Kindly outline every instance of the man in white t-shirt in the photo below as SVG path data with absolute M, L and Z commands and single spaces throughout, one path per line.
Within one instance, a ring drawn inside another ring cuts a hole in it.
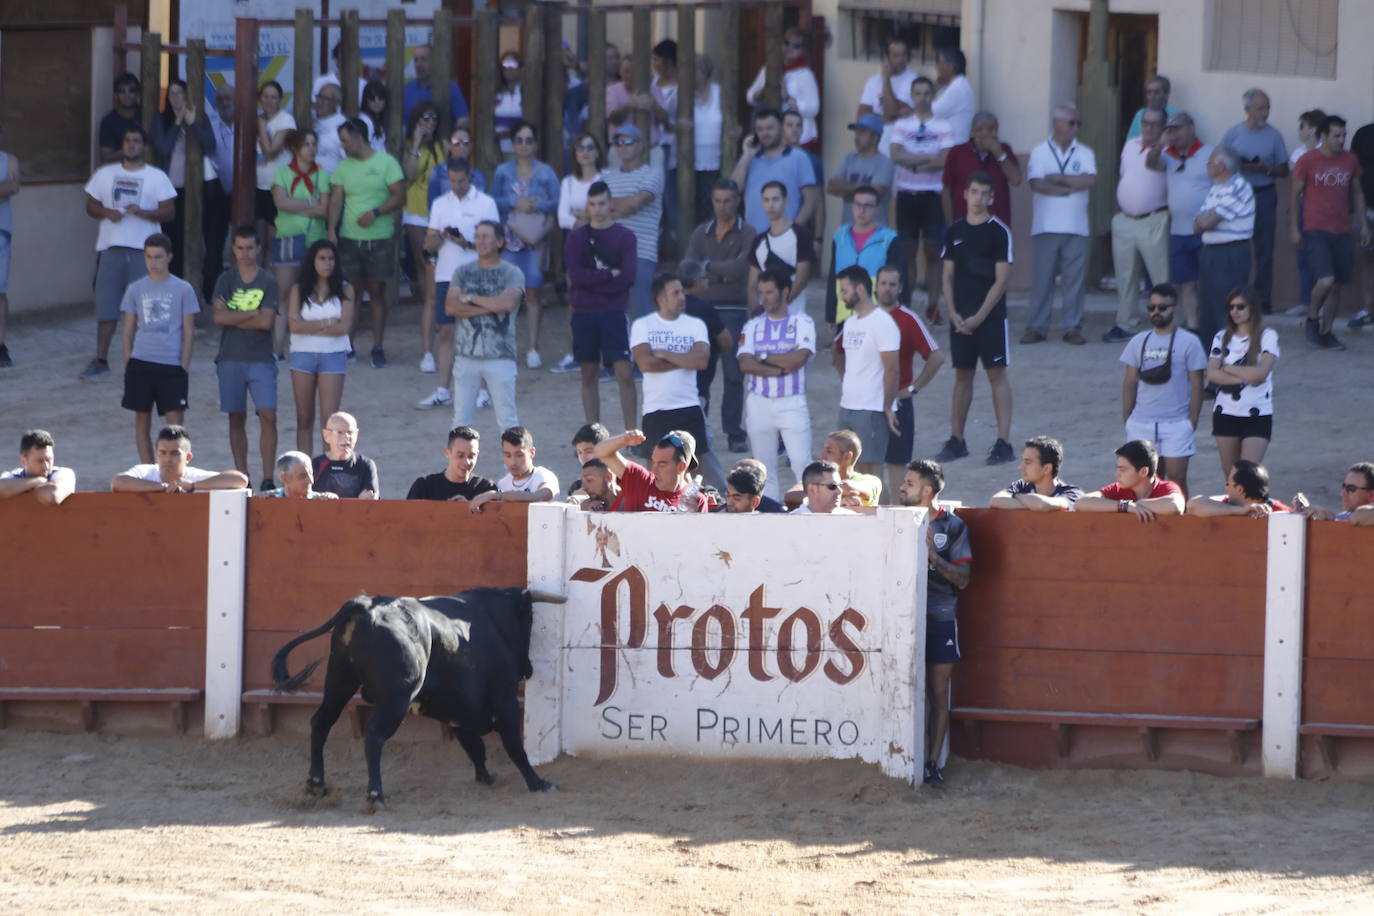
M 478 223 L 484 220 L 501 223 L 499 210 L 493 198 L 471 186 L 471 165 L 467 159 L 455 158 L 447 162 L 450 191 L 436 199 L 430 207 L 429 221 L 424 246 L 427 251 L 437 253 L 435 272 L 435 323 L 439 336 L 438 386 L 433 393 L 416 403 L 416 409 L 430 409 L 451 404 L 452 398 L 447 382 L 451 379 L 454 365 L 454 329 L 456 318 L 445 313 L 445 303 L 451 279 L 458 268 L 478 259 L 472 241 Z
M 97 323 L 97 345 L 95 357 L 80 374 L 81 378 L 91 379 L 109 374 L 108 351 L 120 317 L 120 307 L 127 285 L 147 274 L 143 251 L 144 243 L 149 236 L 161 232 L 160 224 L 174 219 L 176 191 L 165 172 L 143 162 L 145 138 L 141 128 L 127 128 L 122 138 L 121 161 L 100 167 L 84 187 L 86 214 L 99 222 L 96 246 L 98 258 L 94 293 Z
M 339 110 L 342 103 L 342 89 L 338 83 L 325 83 L 315 94 L 315 121 L 314 126 L 317 136 L 317 146 L 316 161 L 321 168 L 332 175 L 345 155 L 338 132 L 339 127 L 346 121 L 346 116 Z
M 1027 175 L 1033 196 L 1033 279 L 1030 317 L 1021 344 L 1037 343 L 1046 339 L 1052 310 L 1056 276 L 1062 276 L 1062 322 L 1064 342 L 1080 346 L 1086 342 L 1081 332 L 1084 308 L 1084 278 L 1087 261 L 1089 226 L 1089 191 L 1097 180 L 1094 151 L 1077 141 L 1081 115 L 1075 106 L 1065 104 L 1054 109 L 1052 136 L 1031 151 Z
M 155 464 L 137 464 L 112 479 L 111 492 L 156 492 L 173 493 L 225 489 L 242 489 L 248 486 L 248 476 L 236 470 L 227 470 L 218 473 L 193 467 L 189 463 L 193 457 L 189 435 L 184 427 L 174 425 L 165 427 L 159 432 L 155 450 Z
M 497 490 L 479 494 L 470 501 L 470 508 L 473 513 L 480 513 L 484 504 L 493 500 L 509 502 L 542 502 L 555 500 L 559 492 L 559 482 L 557 476 L 547 468 L 534 465 L 533 461 L 536 451 L 532 434 L 524 426 L 515 426 L 505 430 L 501 435 L 502 458 L 508 472 L 497 483 Z
M 891 37 L 885 46 L 883 60 L 880 72 L 871 76 L 864 85 L 856 112 L 855 122 L 868 113 L 874 113 L 881 117 L 885 126 L 879 141 L 879 150 L 886 150 L 891 140 L 891 126 L 896 120 L 910 114 L 912 110 L 909 101 L 911 94 L 911 84 L 918 75 L 908 68 L 909 48 L 905 40 L 897 37 Z
M 805 501 L 790 513 L 798 515 L 812 514 L 855 515 L 855 511 L 840 506 L 842 486 L 838 477 L 838 467 L 833 461 L 817 460 L 807 465 L 802 474 L 802 482 L 805 495 Z
M 884 150 L 896 166 L 894 184 L 896 192 L 896 229 L 901 238 L 914 246 L 919 236 L 923 244 L 927 297 L 926 318 L 938 323 L 941 283 L 940 253 L 945 227 L 942 196 L 944 168 L 947 150 L 956 144 L 951 124 L 935 115 L 931 107 L 935 92 L 934 82 L 922 75 L 913 80 L 911 86 L 912 114 L 895 122 L 890 129 L 892 143 Z M 914 264 L 911 275 L 915 276 Z
M 856 431 L 861 440 L 861 456 L 871 456 L 871 460 L 858 463 L 857 468 L 861 473 L 881 476 L 890 436 L 899 434 L 895 406 L 899 375 L 898 363 L 901 335 L 897 322 L 872 299 L 872 278 L 863 266 L 853 265 L 838 273 L 839 297 L 853 311 L 842 327 L 842 346 L 834 347 L 834 363 L 842 378 L 842 384 L 838 426 Z
M 54 462 L 54 439 L 48 431 L 41 429 L 29 429 L 21 436 L 19 453 L 20 465 L 12 470 L 0 472 L 0 499 L 16 497 L 31 492 L 39 505 L 58 505 L 74 492 L 76 479 L 72 469 L 56 466 Z
M 643 376 L 642 430 L 646 442 L 657 443 L 673 430 L 685 430 L 704 448 L 696 454 L 709 483 L 723 492 L 725 484 L 719 463 L 705 447 L 707 440 L 705 416 L 698 398 L 696 373 L 706 368 L 709 361 L 709 335 L 704 321 L 685 314 L 686 296 L 680 279 L 674 274 L 661 274 L 653 279 L 650 291 L 657 311 L 635 320 L 631 326 L 630 341 L 632 355 Z

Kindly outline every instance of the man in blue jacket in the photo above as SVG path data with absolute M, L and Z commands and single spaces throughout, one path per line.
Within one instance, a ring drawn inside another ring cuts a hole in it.
M 833 236 L 827 290 L 825 318 L 833 326 L 840 325 L 849 315 L 849 310 L 837 295 L 837 274 L 850 266 L 857 264 L 863 266 L 874 279 L 880 267 L 891 265 L 900 271 L 903 291 L 910 288 L 907 273 L 908 258 L 902 256 L 905 248 L 896 231 L 877 222 L 879 194 L 875 188 L 865 185 L 854 190 L 852 201 L 853 221 L 840 227 Z

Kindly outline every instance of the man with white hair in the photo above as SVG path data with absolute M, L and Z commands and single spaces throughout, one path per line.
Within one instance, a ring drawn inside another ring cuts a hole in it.
M 261 497 L 274 498 L 303 499 L 338 499 L 337 494 L 329 492 L 317 492 L 312 487 L 314 478 L 309 457 L 305 453 L 293 450 L 284 453 L 278 457 L 275 467 L 280 486 L 274 489 L 260 493 Z
M 1231 290 L 1248 282 L 1251 264 L 1251 242 L 1256 220 L 1256 199 L 1250 185 L 1240 174 L 1241 160 L 1234 150 L 1224 144 L 1214 149 L 1208 160 L 1208 173 L 1213 182 L 1194 221 L 1194 229 L 1201 234 L 1202 248 L 1199 254 L 1199 295 L 1198 336 L 1208 346 L 1225 322 L 1226 297 Z
M 1277 194 L 1275 180 L 1289 175 L 1288 152 L 1281 133 L 1268 123 L 1270 108 L 1270 97 L 1260 88 L 1252 88 L 1243 93 L 1245 119 L 1228 130 L 1220 143 L 1231 149 L 1239 159 L 1239 173 L 1249 184 L 1253 192 L 1255 210 L 1252 236 L 1254 277 L 1253 284 L 1260 297 L 1262 311 L 1267 313 L 1271 310 L 1274 244 L 1276 228 Z
M 1089 230 L 1089 192 L 1097 178 L 1094 151 L 1077 141 L 1081 116 L 1075 105 L 1065 104 L 1054 109 L 1052 136 L 1031 151 L 1027 174 L 1033 197 L 1033 274 L 1030 320 L 1020 343 L 1031 344 L 1046 340 L 1052 309 L 1056 275 L 1063 277 L 1061 321 L 1064 341 L 1078 346 L 1087 342 L 1081 333 L 1084 309 L 1084 277 L 1086 268 Z

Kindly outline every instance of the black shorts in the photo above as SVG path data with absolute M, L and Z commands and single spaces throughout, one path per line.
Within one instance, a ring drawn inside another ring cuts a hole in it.
M 926 664 L 953 664 L 961 660 L 958 642 L 957 620 L 936 620 L 927 618 L 926 627 Z
M 896 419 L 899 430 L 898 434 L 889 436 L 885 456 L 885 463 L 905 466 L 911 462 L 914 450 L 914 420 L 913 397 L 897 399 Z
M 1242 417 L 1214 412 L 1212 420 L 1212 433 L 1213 437 L 1262 438 L 1269 441 L 1272 437 L 1272 415 Z
M 156 363 L 132 358 L 126 363 L 122 407 L 135 412 L 150 412 L 155 405 L 160 417 L 171 411 L 185 411 L 188 405 L 189 379 L 187 372 L 181 366 Z
M 575 361 L 580 364 L 599 363 L 609 368 L 614 362 L 630 360 L 627 317 L 624 312 L 575 312 L 571 315 L 572 353 Z
M 256 220 L 266 222 L 270 226 L 274 224 L 278 213 L 271 190 L 256 189 L 254 199 L 254 215 Z
M 699 406 L 689 407 L 645 413 L 642 419 L 642 429 L 646 438 L 644 445 L 645 449 L 652 449 L 671 430 L 682 430 L 691 434 L 695 440 L 697 457 L 710 450 L 707 444 L 705 415 Z
M 945 226 L 941 193 L 933 191 L 899 191 L 897 195 L 896 212 L 896 228 L 899 236 L 914 241 L 921 234 L 926 245 L 942 246 Z
M 1337 234 L 1316 230 L 1307 230 L 1302 233 L 1303 247 L 1309 271 L 1315 280 L 1333 277 L 1335 284 L 1347 284 L 1351 282 L 1354 260 L 1353 236 L 1349 233 Z
M 971 334 L 958 333 L 950 326 L 950 357 L 952 366 L 958 370 L 974 370 L 980 360 L 985 369 L 998 368 L 1007 368 L 1009 364 L 1008 328 L 1007 319 L 987 319 Z

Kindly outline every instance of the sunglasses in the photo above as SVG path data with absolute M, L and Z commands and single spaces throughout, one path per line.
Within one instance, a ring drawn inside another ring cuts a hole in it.
M 514 143 L 523 145 L 535 143 L 535 138 L 531 136 L 518 136 L 512 139 Z
M 458 146 L 471 145 L 473 141 L 469 138 L 450 138 L 449 143 L 452 145 Z
M 1147 311 L 1151 313 L 1163 313 L 1172 310 L 1175 306 L 1171 304 L 1169 305 L 1152 305 L 1147 306 Z
M 599 148 L 595 144 L 587 143 L 575 147 L 576 151 L 581 152 L 599 152 Z
M 423 114 L 420 119 L 424 121 L 430 121 L 437 120 L 437 115 L 432 112 L 428 112 L 430 113 Z M 383 99 L 374 99 L 374 101 L 383 101 Z
M 639 142 L 637 139 L 628 137 L 620 137 L 615 140 L 615 145 L 622 147 L 633 145 Z
M 1342 490 L 1349 495 L 1363 490 L 1368 490 L 1372 488 L 1368 487 L 1363 487 L 1347 484 L 1342 484 Z
M 1082 122 L 1078 119 L 1071 119 L 1064 122 L 1070 126 L 1080 126 Z
M 1250 308 L 1249 304 L 1241 302 L 1243 303 L 1231 303 L 1227 305 L 1228 311 L 1245 311 Z

